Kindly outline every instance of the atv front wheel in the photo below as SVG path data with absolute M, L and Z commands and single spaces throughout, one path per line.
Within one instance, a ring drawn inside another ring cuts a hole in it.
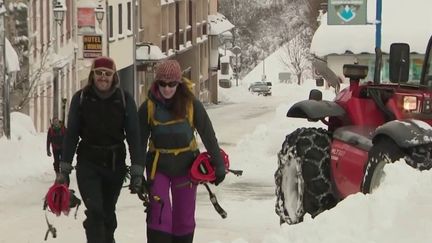
M 326 130 L 318 128 L 299 128 L 287 136 L 278 155 L 278 162 L 279 166 L 275 174 L 276 190 L 277 201 L 276 202 L 276 212 L 281 218 L 281 222 L 286 222 L 289 224 L 293 224 L 301 222 L 305 213 L 309 213 L 313 217 L 325 210 L 334 207 L 337 201 L 333 195 L 332 184 L 330 178 L 330 138 Z
M 380 183 L 382 178 L 385 174 L 383 169 L 387 163 L 392 163 L 406 156 L 404 152 L 392 139 L 384 137 L 376 142 L 370 150 L 368 154 L 369 155 L 367 164 L 365 170 L 364 176 L 362 184 L 362 193 L 371 193 L 374 189 L 378 187 Z

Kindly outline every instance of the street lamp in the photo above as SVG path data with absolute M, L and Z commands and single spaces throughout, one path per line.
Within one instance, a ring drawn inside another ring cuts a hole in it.
M 95 13 L 97 21 L 98 21 L 99 25 L 101 25 L 104 18 L 105 11 L 102 6 L 100 2 L 98 6 L 95 10 Z
M 53 98 L 53 116 L 58 118 L 59 98 L 58 81 L 59 83 L 59 72 L 61 68 L 57 67 L 57 63 L 58 61 L 57 60 L 54 64 L 53 73 L 54 71 L 53 86 L 54 91 Z M 61 27 L 63 23 L 65 13 L 67 9 L 66 8 L 59 0 L 55 0 L 51 3 L 53 4 L 53 9 L 54 19 L 57 23 Z M 58 51 L 58 33 L 57 26 L 54 26 L 55 44 L 55 50 L 56 58 L 59 58 L 57 57 Z
M 60 1 L 53 0 L 55 1 L 53 2 L 54 8 L 53 6 L 54 17 L 55 21 L 60 25 L 62 25 L 64 19 L 64 15 L 66 11 L 66 7 L 63 6 Z

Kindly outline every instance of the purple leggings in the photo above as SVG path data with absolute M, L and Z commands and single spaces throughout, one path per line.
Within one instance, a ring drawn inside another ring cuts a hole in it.
M 150 191 L 151 204 L 150 205 L 150 211 L 147 217 L 147 227 L 151 229 L 165 232 L 176 236 L 180 236 L 193 233 L 195 228 L 195 216 L 196 198 L 197 186 L 186 182 L 190 182 L 188 176 L 175 176 L 171 177 L 158 172 L 155 175 Z M 170 189 L 171 191 L 171 200 L 170 200 Z

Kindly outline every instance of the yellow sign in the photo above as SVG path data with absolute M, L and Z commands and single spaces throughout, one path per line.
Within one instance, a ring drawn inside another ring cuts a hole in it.
M 83 36 L 83 58 L 93 58 L 97 57 L 102 56 L 102 36 L 98 35 L 90 35 L 92 36 L 87 35 L 85 36 Z

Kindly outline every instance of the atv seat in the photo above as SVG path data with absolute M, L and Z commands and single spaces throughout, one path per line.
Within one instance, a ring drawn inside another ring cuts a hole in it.
M 373 135 L 376 128 L 375 126 L 345 126 L 340 128 L 336 129 L 333 135 L 333 138 L 344 142 L 363 150 L 368 151 L 372 146 L 373 145 L 372 140 Z

